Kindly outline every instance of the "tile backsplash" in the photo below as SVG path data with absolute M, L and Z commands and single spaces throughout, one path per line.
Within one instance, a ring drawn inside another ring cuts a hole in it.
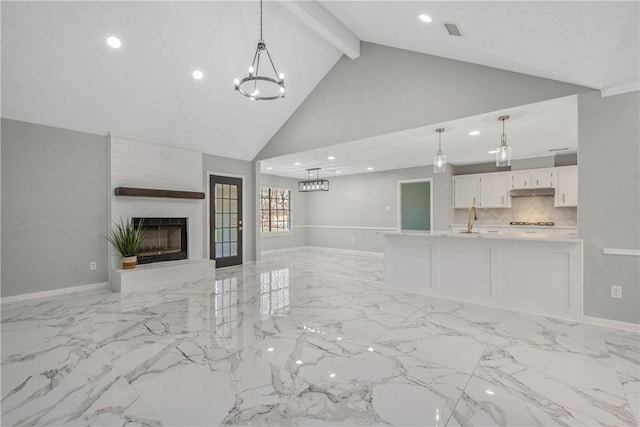
M 556 226 L 577 226 L 577 208 L 560 208 L 554 207 L 554 196 L 537 196 L 535 197 L 514 197 L 511 199 L 512 207 L 504 209 L 488 209 L 478 208 L 478 220 L 476 223 L 482 225 L 508 225 L 510 221 L 522 221 L 526 222 L 547 221 L 554 221 Z M 465 224 L 467 221 L 467 209 L 451 209 L 450 224 Z

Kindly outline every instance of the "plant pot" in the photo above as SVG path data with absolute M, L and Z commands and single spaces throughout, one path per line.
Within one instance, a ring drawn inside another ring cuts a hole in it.
M 137 264 L 137 256 L 132 256 L 130 257 L 123 257 L 122 259 L 122 263 L 123 269 L 135 269 L 135 268 Z

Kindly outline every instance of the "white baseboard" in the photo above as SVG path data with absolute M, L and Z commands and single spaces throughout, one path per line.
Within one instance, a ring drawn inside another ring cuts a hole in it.
M 357 255 L 361 255 L 378 257 L 382 258 L 385 254 L 383 252 L 363 251 L 347 249 L 333 248 L 326 247 L 308 246 L 297 246 L 297 247 L 269 250 L 260 252 L 264 255 L 278 254 L 292 252 L 298 252 L 302 250 L 323 252 L 330 253 L 339 253 Z
M 36 292 L 0 298 L 0 303 L 2 304 L 11 303 L 35 299 L 55 296 L 69 294 L 86 291 L 94 290 L 109 289 L 109 282 L 100 282 L 102 283 L 97 283 L 63 288 L 46 291 Z
M 310 246 L 303 247 L 308 250 L 324 252 L 337 253 L 371 256 L 383 258 L 384 254 L 383 252 L 365 251 L 347 249 L 335 248 L 324 247 Z
M 583 323 L 610 328 L 640 333 L 640 324 L 613 320 L 595 317 L 587 316 L 583 316 Z
M 303 250 L 307 248 L 306 246 L 297 246 L 295 247 L 283 248 L 279 249 L 265 250 L 261 251 L 262 256 L 263 255 L 268 255 L 275 254 L 286 253 L 294 251 L 298 251 Z

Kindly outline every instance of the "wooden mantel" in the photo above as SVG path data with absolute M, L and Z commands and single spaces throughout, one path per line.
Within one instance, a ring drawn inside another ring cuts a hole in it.
M 143 197 L 168 198 L 187 199 L 205 199 L 205 192 L 184 191 L 160 189 L 153 189 L 129 187 L 115 187 L 115 196 Z

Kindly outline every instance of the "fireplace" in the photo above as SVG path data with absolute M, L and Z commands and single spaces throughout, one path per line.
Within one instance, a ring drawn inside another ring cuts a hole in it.
M 138 254 L 138 264 L 143 264 L 184 259 L 188 259 L 187 224 L 187 218 L 132 218 L 136 227 L 142 222 L 144 233 L 140 251 Z

